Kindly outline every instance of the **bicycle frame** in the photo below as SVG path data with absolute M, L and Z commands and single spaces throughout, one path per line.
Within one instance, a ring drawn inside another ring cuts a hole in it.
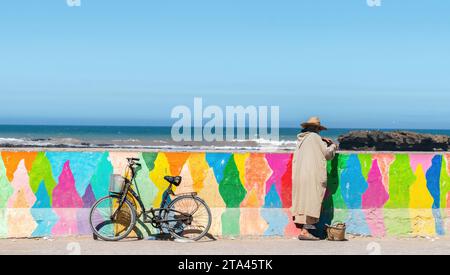
M 177 196 L 172 189 L 172 184 L 169 184 L 168 188 L 165 191 L 159 208 L 152 208 L 147 211 L 141 198 L 135 191 L 131 188 L 133 183 L 136 179 L 136 171 L 132 163 L 127 166 L 131 172 L 131 179 L 125 179 L 125 184 L 123 189 L 121 193 L 113 193 L 121 198 L 119 206 L 116 210 L 111 217 L 113 220 L 121 208 L 129 195 L 140 205 L 138 205 L 142 211 L 138 214 L 138 218 L 144 215 L 144 223 L 151 223 L 154 227 L 161 228 L 161 224 L 165 223 L 183 221 L 189 220 L 191 217 L 191 215 L 187 216 L 186 214 L 176 210 L 167 208 L 167 203 L 171 195 Z M 173 219 L 167 220 L 163 220 L 162 215 L 166 212 L 175 212 L 185 217 L 183 218 Z M 187 195 L 196 196 L 196 193 L 191 193 L 189 194 L 184 194 Z

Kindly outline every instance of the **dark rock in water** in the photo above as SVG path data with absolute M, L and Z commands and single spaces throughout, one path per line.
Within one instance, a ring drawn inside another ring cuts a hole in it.
M 423 134 L 414 132 L 400 131 L 387 132 L 381 131 L 353 131 L 349 133 L 342 135 L 338 138 L 340 150 L 356 150 L 379 151 L 449 151 L 450 136 L 440 135 Z

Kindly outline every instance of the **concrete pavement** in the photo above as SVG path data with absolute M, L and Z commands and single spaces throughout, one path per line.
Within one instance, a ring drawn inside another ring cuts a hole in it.
M 203 241 L 195 243 L 186 243 L 163 240 L 128 240 L 117 242 L 96 241 L 89 237 L 45 239 L 6 239 L 0 240 L 0 254 L 57 254 L 67 255 L 114 254 L 122 254 L 169 255 L 173 254 L 178 255 L 212 254 L 229 255 L 243 254 L 248 255 L 296 255 L 319 254 L 360 254 L 364 255 L 391 254 L 450 254 L 450 238 L 413 238 L 403 239 L 385 238 L 381 239 L 356 237 L 344 242 L 331 242 L 327 241 L 309 242 L 302 242 L 295 239 L 277 238 L 237 239 L 221 239 L 214 241 Z

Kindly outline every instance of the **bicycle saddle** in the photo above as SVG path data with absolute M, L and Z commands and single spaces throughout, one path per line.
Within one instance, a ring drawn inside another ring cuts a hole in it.
M 179 176 L 173 177 L 169 176 L 165 176 L 164 179 L 171 184 L 176 185 L 174 186 L 179 186 L 181 183 L 182 178 Z

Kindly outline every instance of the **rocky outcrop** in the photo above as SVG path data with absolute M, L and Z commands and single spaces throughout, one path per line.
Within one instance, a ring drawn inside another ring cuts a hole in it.
M 385 151 L 449 151 L 450 136 L 425 134 L 405 131 L 395 131 L 391 132 L 379 131 L 353 131 L 344 135 L 343 135 L 338 138 L 340 150 L 350 150 Z

